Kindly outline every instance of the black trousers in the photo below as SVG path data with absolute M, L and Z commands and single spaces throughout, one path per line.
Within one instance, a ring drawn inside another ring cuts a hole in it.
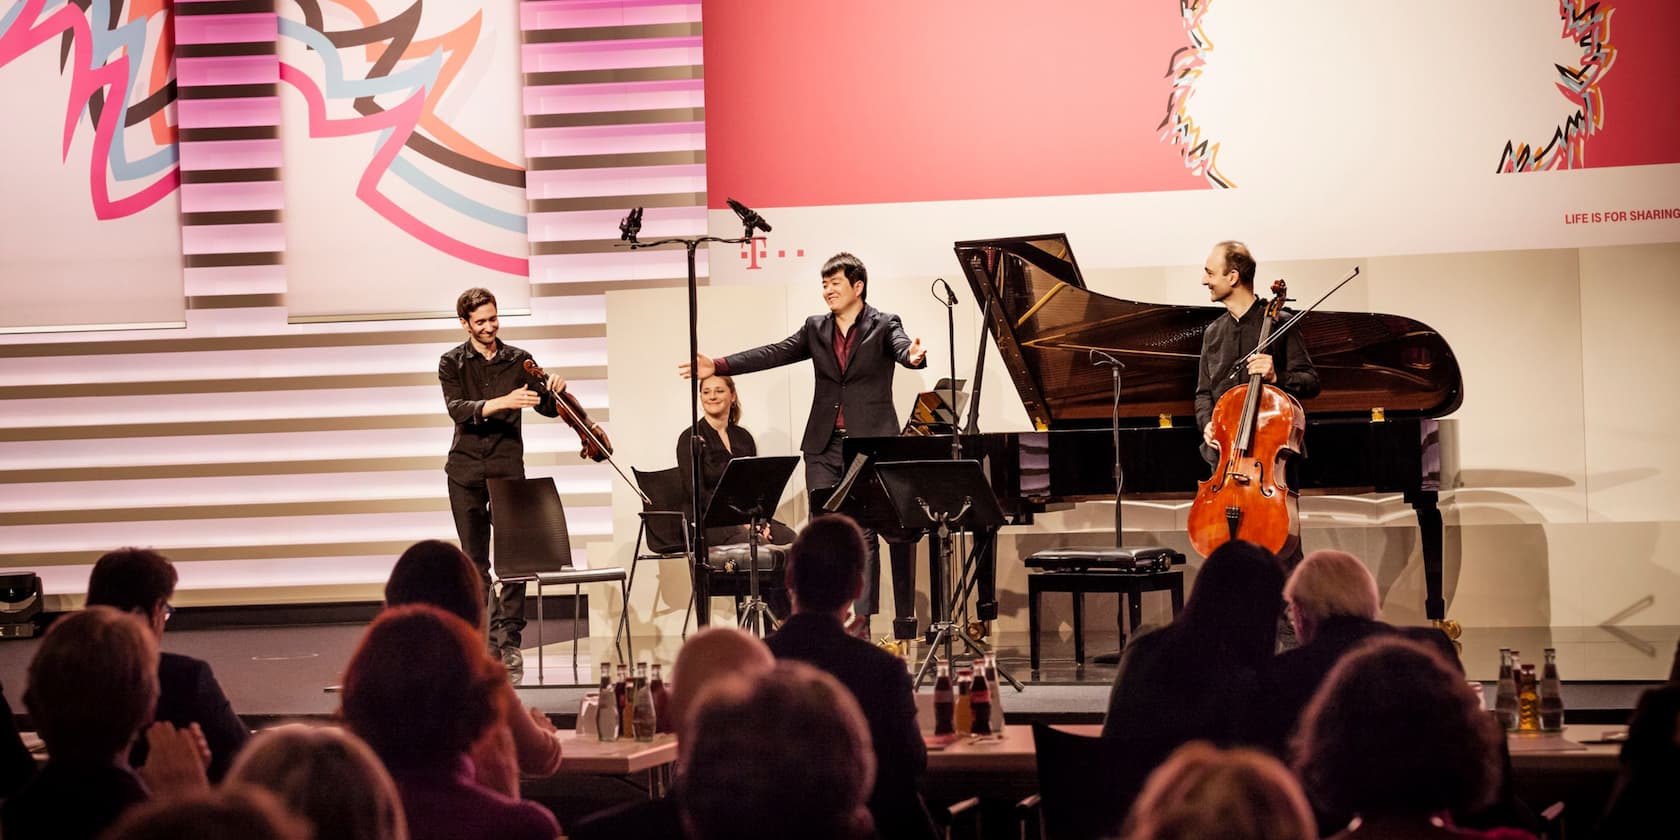
M 820 506 L 844 473 L 842 445 L 845 436 L 838 432 L 832 434 L 823 452 L 804 455 L 806 485 L 810 498 L 810 508 L 814 517 L 820 512 Z M 890 543 L 894 587 L 895 615 L 902 620 L 914 621 L 915 573 L 915 544 Z M 868 556 L 863 589 L 854 604 L 854 612 L 862 617 L 879 613 L 878 582 L 881 568 L 878 536 L 872 528 L 862 528 Z M 914 637 L 912 629 L 900 638 Z
M 502 583 L 498 594 L 493 592 L 489 554 L 492 524 L 488 489 L 483 483 L 467 484 L 448 479 L 448 494 L 461 549 L 472 561 L 477 569 L 489 602 L 489 642 L 492 649 L 520 648 L 526 622 L 524 612 L 526 586 L 524 582 Z

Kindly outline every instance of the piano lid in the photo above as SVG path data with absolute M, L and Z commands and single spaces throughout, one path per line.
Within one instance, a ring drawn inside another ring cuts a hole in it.
M 972 290 L 986 312 L 986 323 L 1036 429 L 1107 426 L 1111 418 L 1113 378 L 1110 369 L 1093 365 L 1089 350 L 1108 352 L 1124 362 L 1120 412 L 1123 425 L 1153 425 L 1160 414 L 1193 419 L 1198 360 L 1205 327 L 1226 312 L 1223 307 L 1150 304 L 1107 296 L 1087 290 L 1065 234 L 956 242 L 955 252 Z M 1373 408 L 1382 407 L 1387 415 L 1440 417 L 1455 411 L 1462 401 L 1462 375 L 1451 348 L 1433 328 L 1404 316 L 1317 310 L 1296 325 L 1320 374 L 1322 392 L 1303 404 L 1310 419 L 1369 417 Z

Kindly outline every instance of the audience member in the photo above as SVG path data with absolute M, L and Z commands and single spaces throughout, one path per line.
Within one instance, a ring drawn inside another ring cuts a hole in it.
M 883 835 L 895 837 L 932 837 L 936 833 L 921 795 L 921 779 L 926 767 L 926 747 L 919 728 L 911 681 L 903 660 L 845 632 L 846 611 L 862 592 L 868 556 L 863 534 L 852 519 L 841 514 L 813 518 L 795 539 L 784 570 L 794 613 L 766 642 L 778 659 L 804 661 L 834 676 L 859 701 L 869 725 L 875 756 L 876 782 L 869 801 L 874 822 Z
M 172 801 L 154 803 L 136 808 L 128 814 L 105 836 L 107 840 L 179 840 L 186 837 L 195 840 L 312 840 L 308 824 L 286 810 L 283 804 L 267 791 L 249 786 L 231 785 L 214 792 L 206 791 Z
M 753 678 L 768 672 L 775 666 L 775 659 L 762 641 L 737 627 L 712 625 L 689 637 L 679 651 L 674 667 L 668 707 L 679 742 L 693 737 L 687 713 L 693 706 L 694 700 L 706 687 L 726 678 L 742 677 Z M 638 799 L 586 817 L 569 830 L 570 840 L 621 840 L 632 837 L 650 840 L 681 840 L 684 835 L 676 796 L 653 799 Z
M 1130 816 L 1126 840 L 1199 840 L 1216 836 L 1228 840 L 1314 840 L 1318 837 L 1310 808 L 1297 780 L 1278 760 L 1262 752 L 1243 748 L 1223 750 L 1204 742 L 1193 742 L 1176 750 L 1149 778 Z
M 196 724 L 202 732 L 210 753 L 208 776 L 213 783 L 224 776 L 236 753 L 249 737 L 249 730 L 236 714 L 207 662 L 184 655 L 163 651 L 158 666 L 159 692 L 155 717 L 185 730 Z M 86 601 L 88 606 L 103 605 L 136 614 L 160 641 L 174 608 L 169 604 L 179 578 L 173 564 L 160 553 L 147 549 L 123 548 L 104 554 L 96 563 L 90 576 Z M 144 741 L 137 743 L 130 757 L 133 766 L 143 766 L 147 760 L 147 747 Z
M 1643 693 L 1630 721 L 1627 740 L 1621 750 L 1619 775 L 1605 811 L 1597 825 L 1597 836 L 1607 839 L 1644 836 L 1654 826 L 1673 823 L 1675 794 L 1680 791 L 1680 684 L 1671 683 Z
M 457 616 L 483 634 L 486 626 L 486 600 L 477 568 L 461 550 L 446 541 L 426 540 L 413 545 L 401 555 L 393 568 L 385 588 L 385 602 L 390 608 L 409 604 L 429 604 Z M 477 780 L 499 791 L 517 797 L 519 775 L 544 779 L 557 772 L 562 760 L 562 750 L 555 726 L 542 711 L 521 705 L 510 683 L 502 689 L 503 726 L 493 728 L 476 744 L 472 753 Z
M 558 833 L 558 824 L 546 809 L 475 782 L 469 750 L 504 714 L 501 706 L 508 694 L 506 669 L 486 655 L 484 638 L 464 621 L 435 607 L 418 604 L 386 609 L 371 625 L 345 670 L 341 715 L 348 725 L 382 759 L 395 782 L 402 801 L 410 836 L 416 840 L 469 840 L 552 840 Z
M 1337 662 L 1347 653 L 1374 636 L 1402 636 L 1427 644 L 1462 673 L 1456 650 L 1444 633 L 1431 627 L 1397 628 L 1376 619 L 1381 606 L 1377 584 L 1363 562 L 1349 553 L 1322 549 L 1306 556 L 1290 575 L 1284 589 L 1284 599 L 1301 645 L 1276 656 L 1263 674 L 1254 727 L 1257 742 L 1282 757 L 1301 713 Z
M 293 724 L 277 727 L 258 734 L 241 754 L 229 772 L 228 783 L 256 786 L 275 794 L 292 813 L 307 819 L 313 828 L 313 840 L 407 840 L 408 834 L 402 806 L 392 779 L 376 755 L 364 742 L 340 728 Z
M 1318 813 L 1322 832 L 1351 840 L 1398 838 L 1533 837 L 1525 832 L 1499 828 L 1485 833 L 1453 827 L 1448 812 L 1477 809 L 1492 799 L 1500 781 L 1500 748 L 1503 735 L 1461 673 L 1421 643 L 1386 637 L 1371 640 L 1341 660 L 1303 714 L 1295 745 L 1297 771 Z
M 48 751 L 49 762 L 0 809 L 0 833 L 10 840 L 95 838 L 125 811 L 155 795 L 166 797 L 206 786 L 200 754 L 188 735 L 163 722 L 147 733 L 157 751 L 142 780 L 130 769 L 126 757 L 137 734 L 153 716 L 158 689 L 156 640 L 135 617 L 110 608 L 95 607 L 63 617 L 49 628 L 30 663 L 23 701 Z
M 1260 676 L 1274 650 L 1284 574 L 1275 556 L 1264 548 L 1243 541 L 1231 541 L 1215 550 L 1202 565 L 1183 610 L 1166 626 L 1133 638 L 1122 653 L 1103 728 L 1104 737 L 1123 738 L 1133 743 L 1140 758 L 1153 766 L 1183 744 L 1198 739 L 1224 744 L 1242 741 L 1246 735 L 1246 722 L 1256 701 Z
M 689 736 L 679 740 L 682 773 L 678 780 L 679 804 L 689 840 L 767 840 L 796 837 L 818 840 L 860 840 L 874 835 L 866 800 L 875 780 L 874 758 L 863 713 L 854 697 L 835 678 L 801 662 L 782 661 L 771 671 L 754 678 L 734 677 L 705 688 L 690 711 Z M 898 836 L 883 827 L 881 837 Z
M 17 727 L 12 708 L 4 693 L 4 688 L 0 688 L 0 732 L 0 801 L 10 796 L 32 778 L 36 771 L 35 760 L 23 742 Z

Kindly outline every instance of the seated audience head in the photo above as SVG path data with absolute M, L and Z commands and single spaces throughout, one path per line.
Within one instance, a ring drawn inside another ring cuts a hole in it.
M 295 724 L 273 728 L 258 734 L 242 751 L 227 777 L 230 783 L 251 785 L 274 793 L 293 813 L 308 820 L 314 827 L 313 840 L 406 840 L 408 834 L 402 805 L 392 780 L 380 760 L 364 742 L 341 728 Z
M 680 649 L 673 667 L 669 697 L 669 707 L 676 733 L 683 733 L 687 713 L 693 706 L 694 700 L 710 685 L 729 677 L 755 677 L 771 670 L 776 662 L 764 641 L 734 626 L 711 625 L 690 636 Z
M 384 592 L 386 606 L 393 607 L 411 604 L 427 604 L 438 607 L 459 617 L 475 628 L 484 629 L 486 606 L 483 585 L 476 567 L 466 555 L 453 544 L 438 540 L 426 540 L 413 544 L 399 557 L 390 574 Z
M 840 840 L 873 836 L 874 826 L 865 804 L 875 781 L 875 760 L 867 724 L 853 695 L 829 675 L 801 662 L 784 661 L 755 678 L 736 677 L 711 685 L 702 692 L 691 712 L 690 734 L 679 740 L 681 771 L 678 796 L 688 836 L 696 840 L 775 838 L 797 837 Z
M 1284 579 L 1281 565 L 1270 551 L 1249 542 L 1232 540 L 1214 550 L 1201 566 L 1184 607 L 1172 623 L 1190 636 L 1225 646 L 1234 652 L 1244 664 L 1257 667 L 1271 657 L 1275 649 L 1278 615 Z
M 230 785 L 218 789 L 149 803 L 131 810 L 104 836 L 109 840 L 177 840 L 184 837 L 199 840 L 313 840 L 308 824 L 299 817 L 289 812 L 274 795 L 264 790 L 244 785 Z
M 1338 663 L 1302 715 L 1295 746 L 1297 773 L 1322 812 L 1367 816 L 1426 816 L 1449 810 L 1475 809 L 1487 803 L 1501 778 L 1500 731 L 1464 678 L 1435 652 L 1419 643 L 1383 636 L 1357 648 Z
M 449 769 L 502 713 L 501 705 L 507 678 L 502 666 L 486 654 L 483 639 L 461 619 L 432 606 L 415 604 L 384 610 L 370 626 L 346 668 L 343 682 L 341 715 L 350 729 L 370 746 L 395 776 L 406 772 Z
M 1380 598 L 1376 582 L 1363 562 L 1349 553 L 1332 550 L 1320 550 L 1307 555 L 1290 575 L 1284 589 L 1284 597 L 1289 607 L 1293 624 L 1302 643 L 1310 643 L 1325 620 L 1334 617 L 1352 617 L 1370 621 L 1376 619 L 1380 608 Z
M 168 606 L 178 582 L 178 574 L 172 563 L 160 553 L 153 550 L 129 547 L 108 552 L 99 558 L 90 575 L 85 604 L 89 606 L 106 606 L 139 614 L 155 635 L 160 636 L 173 607 Z
M 787 582 L 796 611 L 810 613 L 839 613 L 856 598 L 862 589 L 867 558 L 867 549 L 862 533 L 853 519 L 843 514 L 831 514 L 813 518 L 798 535 L 790 550 L 785 571 Z
M 1314 817 L 1297 780 L 1281 762 L 1265 753 L 1250 749 L 1223 750 L 1201 740 L 1179 747 L 1166 762 L 1152 772 L 1131 812 L 1127 840 L 1195 840 L 1212 836 L 1236 840 L 1313 840 L 1317 835 Z
M 53 761 L 107 763 L 127 752 L 138 731 L 152 720 L 158 693 L 157 671 L 159 656 L 156 638 L 138 617 L 110 607 L 96 606 L 66 615 L 50 626 L 29 665 L 24 703 Z

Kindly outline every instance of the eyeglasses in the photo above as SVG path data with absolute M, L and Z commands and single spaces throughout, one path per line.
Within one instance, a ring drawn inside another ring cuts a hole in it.
M 172 617 L 176 611 L 172 604 L 166 602 L 164 605 L 164 619 L 167 623 Z

